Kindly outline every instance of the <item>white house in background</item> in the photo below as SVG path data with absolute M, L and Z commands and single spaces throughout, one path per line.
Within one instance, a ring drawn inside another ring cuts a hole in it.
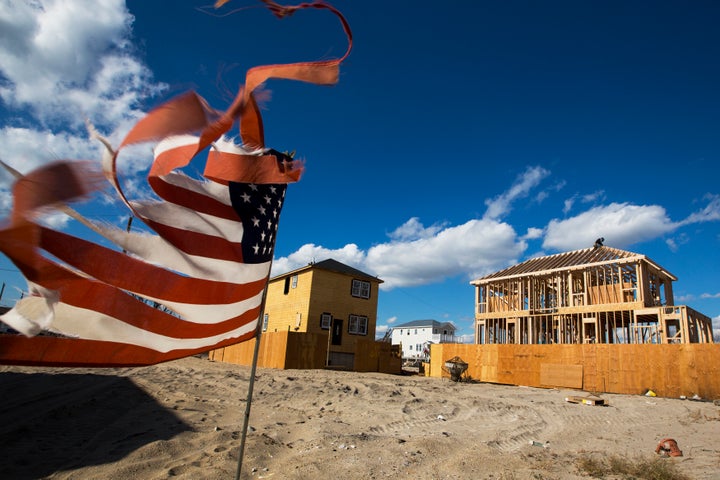
M 443 343 L 460 343 L 460 337 L 455 336 L 456 328 L 451 322 L 440 322 L 430 319 L 425 320 L 417 320 L 409 322 L 393 327 L 391 334 L 391 343 L 394 345 L 402 345 L 402 359 L 427 359 L 429 355 L 429 345 Z

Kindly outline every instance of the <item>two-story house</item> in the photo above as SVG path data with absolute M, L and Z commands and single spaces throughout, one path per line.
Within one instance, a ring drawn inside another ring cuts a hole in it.
M 374 340 L 376 327 L 379 286 L 382 280 L 332 259 L 327 259 L 274 277 L 269 282 L 262 331 L 267 332 L 287 330 L 295 332 L 329 334 L 327 345 L 319 346 L 327 349 L 327 365 L 353 368 L 357 341 Z
M 400 370 L 399 350 L 386 343 L 375 341 L 379 287 L 383 280 L 332 259 L 314 262 L 292 271 L 275 276 L 269 280 L 262 319 L 260 353 L 258 365 L 279 368 L 338 368 L 360 371 L 378 371 L 396 373 Z M 245 364 L 249 364 L 251 355 L 250 341 L 211 352 L 210 359 Z
M 475 286 L 475 344 L 498 344 L 657 343 L 712 343 L 712 319 L 684 305 L 674 305 L 672 282 L 678 279 L 665 269 L 644 255 L 604 246 L 600 242 L 595 247 L 531 259 L 470 282 Z
M 440 322 L 430 319 L 424 320 L 417 320 L 401 324 L 393 327 L 391 334 L 391 343 L 394 345 L 402 345 L 402 359 L 418 359 L 426 361 L 429 357 L 430 347 L 428 346 L 432 344 L 449 343 L 459 343 L 459 338 L 455 336 L 456 329 L 455 325 L 450 322 Z

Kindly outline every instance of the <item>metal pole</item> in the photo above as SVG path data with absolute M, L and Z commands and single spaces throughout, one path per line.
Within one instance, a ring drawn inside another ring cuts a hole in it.
M 126 232 L 128 232 L 128 234 L 131 230 L 132 222 L 134 217 L 131 215 L 128 220 L 126 228 Z M 122 250 L 124 254 L 127 254 L 127 251 L 124 247 L 123 250 Z
M 334 323 L 335 319 L 331 318 L 330 322 L 330 326 L 328 330 L 328 337 L 326 353 L 326 366 L 327 368 L 330 364 L 330 356 L 331 342 L 332 332 L 334 327 Z
M 239 450 L 238 463 L 235 478 L 235 480 L 239 480 L 241 474 L 245 445 L 246 437 L 249 421 L 256 370 L 263 323 L 264 323 L 264 311 L 268 285 L 266 284 L 261 305 L 260 313 L 256 330 L 254 351 L 250 374 L 246 404 L 243 422 L 242 432 Z

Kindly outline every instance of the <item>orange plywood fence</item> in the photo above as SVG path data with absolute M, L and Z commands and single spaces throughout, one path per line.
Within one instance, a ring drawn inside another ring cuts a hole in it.
M 467 374 L 473 379 L 486 382 L 542 387 L 552 386 L 542 382 L 550 382 L 569 387 L 579 383 L 579 375 L 582 379 L 581 388 L 586 391 L 601 393 L 645 394 L 649 389 L 659 396 L 674 397 L 697 395 L 704 399 L 720 399 L 720 344 L 629 345 L 625 344 L 544 345 L 481 345 L 439 344 L 431 346 L 430 375 L 434 377 L 448 377 L 442 368 L 445 361 L 457 356 L 469 364 Z
M 492 345 L 491 348 L 485 349 L 480 351 L 481 361 L 479 371 L 471 360 L 468 360 L 469 366 L 468 372 L 474 379 L 483 379 L 483 381 L 488 381 L 497 382 L 498 372 L 498 349 L 501 345 Z M 463 359 L 468 357 L 467 353 L 466 356 L 459 355 Z
M 394 374 L 398 374 L 402 373 L 402 364 L 400 346 L 391 344 L 386 342 L 380 342 L 372 340 L 358 340 L 355 346 L 354 359 L 354 371 L 361 372 L 376 372 Z
M 286 369 L 321 369 L 326 367 L 328 337 L 326 333 L 313 333 L 280 331 L 262 333 L 258 356 L 258 367 Z M 361 372 L 377 372 L 398 374 L 402 371 L 399 347 L 388 343 L 365 340 L 359 340 L 355 347 L 355 354 L 354 370 Z M 247 365 L 251 365 L 256 340 L 249 341 L 208 352 L 210 360 Z
M 369 340 L 358 339 L 355 344 L 354 362 L 354 366 L 353 370 L 359 372 L 377 372 L 379 367 L 379 350 L 374 345 L 376 342 Z
M 402 353 L 399 345 L 392 345 L 386 342 L 375 342 L 379 350 L 378 363 L 378 373 L 400 374 L 402 371 L 402 358 L 401 360 Z
M 283 368 L 306 369 L 320 369 L 325 367 L 327 356 L 327 334 L 309 333 L 285 332 L 287 335 L 287 349 Z M 282 349 L 282 344 L 280 341 L 274 350 L 278 350 Z
M 514 384 L 522 385 L 533 384 L 538 381 L 536 372 L 533 367 L 534 361 L 532 345 L 525 345 L 519 344 L 517 345 L 501 345 L 501 347 L 511 347 L 502 349 L 500 358 L 507 362 L 512 358 L 512 364 L 508 363 L 501 369 L 503 374 L 508 374 L 513 376 Z
M 496 373 L 496 382 L 501 383 L 505 383 L 516 384 L 520 373 L 523 373 L 515 368 L 516 353 L 520 350 L 517 345 L 498 345 L 497 356 L 498 367 Z
M 284 331 L 282 332 L 268 332 L 261 335 L 261 339 L 260 348 L 258 354 L 258 366 L 272 368 L 285 368 L 286 352 L 286 347 L 288 339 L 288 332 Z M 245 365 L 251 365 L 255 346 L 255 338 L 251 340 L 219 349 L 210 352 L 209 357 L 212 360 Z

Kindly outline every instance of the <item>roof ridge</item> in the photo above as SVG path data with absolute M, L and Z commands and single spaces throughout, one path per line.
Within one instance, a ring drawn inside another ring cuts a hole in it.
M 313 261 L 304 266 L 276 275 L 269 280 L 274 280 L 283 277 L 314 268 L 318 268 L 324 270 L 351 275 L 365 279 L 376 281 L 379 283 L 385 283 L 380 278 L 367 273 L 338 261 L 332 258 L 328 258 L 318 262 Z
M 550 270 L 560 270 L 584 265 L 601 263 L 634 258 L 649 260 L 645 255 L 613 247 L 601 245 L 586 248 L 530 258 L 524 261 L 479 278 L 474 281 L 496 278 L 515 276 Z

